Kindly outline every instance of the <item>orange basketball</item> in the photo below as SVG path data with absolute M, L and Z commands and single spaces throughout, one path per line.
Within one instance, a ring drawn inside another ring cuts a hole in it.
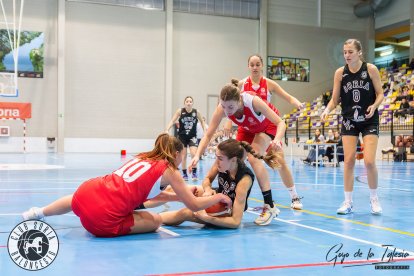
M 208 215 L 213 216 L 220 216 L 225 214 L 229 214 L 231 213 L 231 209 L 227 209 L 226 206 L 226 204 L 220 202 L 216 204 L 211 206 L 210 207 L 205 209 Z

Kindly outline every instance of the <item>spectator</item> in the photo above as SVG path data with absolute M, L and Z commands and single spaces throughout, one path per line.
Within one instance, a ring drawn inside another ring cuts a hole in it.
M 398 63 L 396 59 L 394 57 L 390 64 L 390 66 L 394 72 L 398 70 Z
M 303 161 L 308 164 L 316 161 L 316 146 L 313 146 L 309 151 L 308 156 Z M 325 138 L 324 137 L 321 133 L 319 129 L 315 129 L 315 135 L 313 139 L 312 140 L 313 143 L 323 143 L 325 142 Z M 323 156 L 325 154 L 325 150 L 323 146 L 319 146 L 318 151 L 318 156 L 321 155 Z
M 412 58 L 409 64 L 409 68 L 413 70 L 414 70 L 414 58 Z
M 411 113 L 412 109 L 410 106 L 409 101 L 408 103 L 407 98 L 403 97 L 401 102 L 399 110 L 398 109 L 395 113 L 395 117 L 398 117 L 405 118 L 408 113 Z

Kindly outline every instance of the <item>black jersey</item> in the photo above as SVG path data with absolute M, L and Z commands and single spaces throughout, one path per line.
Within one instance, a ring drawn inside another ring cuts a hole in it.
M 193 108 L 191 112 L 187 112 L 185 108 L 182 108 L 179 120 L 179 128 L 178 135 L 182 137 L 193 138 L 191 137 L 196 137 L 196 131 L 198 119 L 197 116 L 197 110 Z
M 218 186 L 217 192 L 229 196 L 233 203 L 236 197 L 236 188 L 238 183 L 245 175 L 249 175 L 251 178 L 253 184 L 254 179 L 254 175 L 250 168 L 249 168 L 242 162 L 238 162 L 238 170 L 236 174 L 235 179 L 232 179 L 229 173 L 225 173 L 219 172 L 218 177 L 218 182 L 219 188 Z M 250 187 L 247 194 L 245 207 L 243 211 L 246 211 L 248 207 L 247 201 L 247 197 L 249 196 L 251 189 L 251 187 Z
M 351 120 L 355 122 L 364 122 L 366 113 L 368 107 L 374 103 L 376 99 L 376 95 L 372 80 L 371 79 L 368 72 L 367 63 L 364 61 L 361 67 L 356 73 L 353 73 L 349 70 L 348 65 L 345 65 L 342 75 L 341 88 L 340 93 L 342 112 L 343 118 Z M 378 118 L 378 111 L 376 109 L 374 116 L 371 118 Z

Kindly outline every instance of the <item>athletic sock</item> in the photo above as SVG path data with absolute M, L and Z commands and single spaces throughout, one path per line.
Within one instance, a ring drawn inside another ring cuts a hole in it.
M 263 197 L 264 199 L 264 203 L 269 205 L 272 209 L 274 206 L 272 197 L 272 193 L 271 190 L 266 191 L 262 192 Z
M 187 175 L 187 169 L 183 169 L 182 171 L 184 175 Z
M 370 189 L 370 198 L 373 199 L 374 198 L 378 198 L 377 191 L 377 189 Z
M 287 189 L 292 199 L 297 198 L 299 197 L 297 193 L 295 185 L 291 186 L 293 187 L 287 188 Z
M 344 192 L 345 196 L 345 201 L 349 202 L 353 202 L 352 199 L 352 193 L 354 192 Z
M 197 168 L 192 168 L 192 173 L 196 173 L 197 172 Z

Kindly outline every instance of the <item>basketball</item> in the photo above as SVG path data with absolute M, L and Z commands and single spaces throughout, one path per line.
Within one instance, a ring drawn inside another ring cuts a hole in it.
M 210 207 L 205 209 L 206 213 L 211 216 L 219 216 L 232 213 L 231 212 L 231 209 L 227 209 L 225 204 L 220 202 L 216 204 L 211 206 Z

